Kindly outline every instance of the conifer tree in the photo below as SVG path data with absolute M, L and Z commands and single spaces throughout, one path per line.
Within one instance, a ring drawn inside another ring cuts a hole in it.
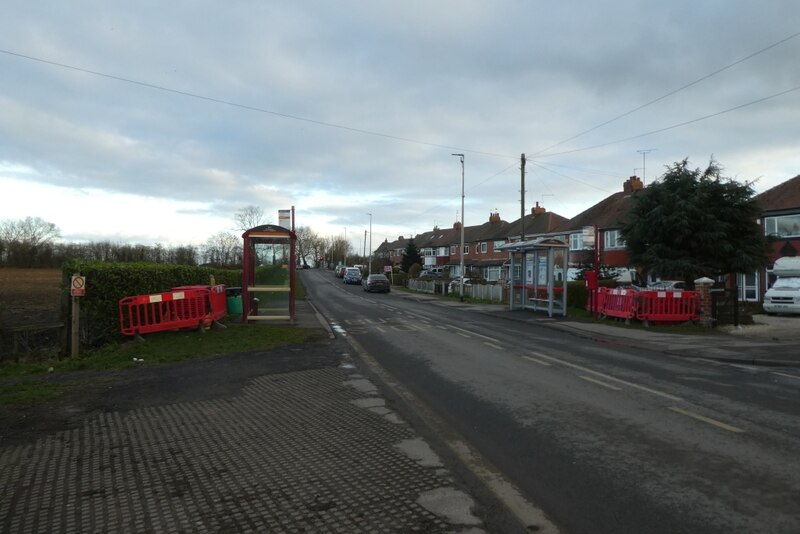
M 699 277 L 753 272 L 766 265 L 769 241 L 757 222 L 761 210 L 753 198 L 754 190 L 749 186 L 721 176 L 721 167 L 713 159 L 704 171 L 689 168 L 688 159 L 669 166 L 663 177 L 635 195 L 634 201 L 621 230 L 632 263 L 665 278 L 681 279 L 690 282 Z
M 417 264 L 422 264 L 422 261 L 419 250 L 415 244 L 413 239 L 410 239 L 406 246 L 401 264 L 401 270 L 407 274 L 412 265 Z

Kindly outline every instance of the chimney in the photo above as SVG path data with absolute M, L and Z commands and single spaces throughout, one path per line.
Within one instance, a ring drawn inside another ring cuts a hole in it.
M 542 214 L 546 212 L 545 208 L 540 206 L 538 201 L 537 201 L 534 206 L 531 210 L 531 214 L 535 216 L 538 215 Z
M 640 178 L 636 176 L 631 176 L 623 185 L 623 191 L 626 193 L 631 193 L 635 191 L 643 189 L 643 184 Z
M 453 224 L 453 229 L 460 229 L 461 227 L 461 223 L 457 221 Z
M 492 213 L 490 212 L 489 222 L 492 223 L 500 222 L 501 220 L 499 213 L 499 212 Z

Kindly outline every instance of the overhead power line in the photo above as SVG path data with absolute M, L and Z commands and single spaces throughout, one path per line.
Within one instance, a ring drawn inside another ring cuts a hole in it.
M 172 88 L 93 70 L 10 51 L 1 48 L 0 53 L 15 57 L 105 78 L 134 85 L 204 101 L 271 115 L 321 126 L 366 135 L 414 144 L 500 158 L 517 158 L 515 156 L 434 143 L 406 137 L 400 136 L 333 123 L 290 114 L 235 102 Z
M 580 148 L 559 152 L 541 155 L 540 158 L 569 154 L 603 147 L 632 140 L 641 138 L 709 119 L 718 116 L 753 105 L 799 90 L 800 90 L 800 85 L 747 103 L 730 108 L 676 124 L 629 137 L 603 143 Z
M 800 31 L 799 31 L 729 64 L 665 94 L 606 121 L 539 151 L 534 153 L 531 157 L 537 156 L 598 129 L 636 112 L 697 84 L 729 69 L 788 41 L 800 36 Z M 571 153 L 569 152 L 562 152 L 558 154 Z M 556 154 L 543 154 L 547 156 Z

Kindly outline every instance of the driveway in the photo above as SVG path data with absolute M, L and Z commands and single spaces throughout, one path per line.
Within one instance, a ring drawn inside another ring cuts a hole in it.
M 742 325 L 737 328 L 729 325 L 720 328 L 720 330 L 736 336 L 749 337 L 763 339 L 768 339 L 778 341 L 800 341 L 800 315 L 788 315 L 772 316 L 764 314 L 753 315 L 754 325 Z

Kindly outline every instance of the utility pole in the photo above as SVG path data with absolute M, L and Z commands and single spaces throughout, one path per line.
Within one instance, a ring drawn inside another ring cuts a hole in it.
M 368 275 L 371 275 L 372 250 L 371 238 L 372 236 L 372 213 L 368 213 L 370 222 L 369 229 L 369 246 L 370 250 L 368 262 Z M 366 240 L 366 235 L 365 238 Z
M 525 241 L 525 224 L 524 220 L 525 214 L 525 176 L 526 158 L 524 152 L 521 155 L 521 202 L 520 200 L 521 208 L 521 241 Z
M 365 228 L 364 237 L 364 241 L 363 254 L 362 254 L 365 259 L 366 259 L 367 234 L 367 230 Z
M 464 200 L 465 196 L 464 191 L 464 153 L 455 153 L 450 155 L 459 157 L 462 169 L 461 178 L 461 216 L 460 239 L 460 301 L 464 302 L 464 281 L 465 277 L 464 264 L 464 220 L 465 222 L 464 213 Z

